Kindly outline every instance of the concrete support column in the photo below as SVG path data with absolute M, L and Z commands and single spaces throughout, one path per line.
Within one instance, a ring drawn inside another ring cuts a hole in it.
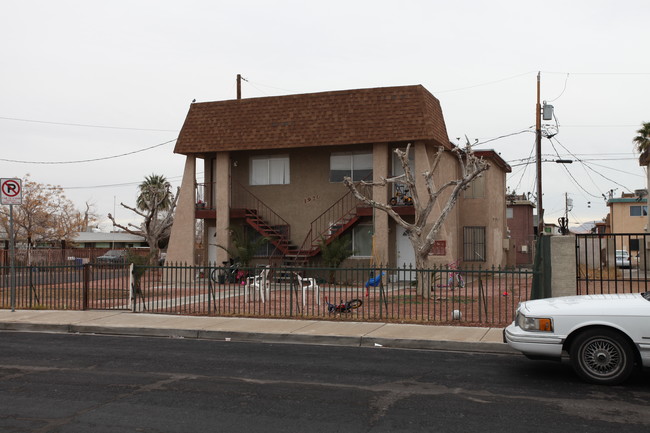
M 219 152 L 216 154 L 214 180 L 214 200 L 216 211 L 216 229 L 215 238 L 210 243 L 223 246 L 227 248 L 230 246 L 230 236 L 228 228 L 230 225 L 230 193 L 231 189 L 230 178 L 230 169 L 231 165 L 229 152 Z M 227 251 L 221 248 L 217 248 L 216 255 L 217 260 L 216 264 L 220 266 L 222 262 L 229 260 Z
M 196 159 L 192 156 L 187 156 L 184 169 L 182 181 L 177 204 L 166 257 L 166 263 L 194 265 L 195 207 L 195 177 Z
M 566 236 L 551 236 L 550 252 L 551 268 L 551 284 L 551 297 L 570 296 L 576 295 L 577 274 L 576 273 L 576 241 L 575 236 L 568 235 Z
M 373 242 L 373 259 L 376 265 L 388 265 L 390 256 L 389 245 L 389 217 L 387 213 L 382 211 L 373 210 L 374 237 Z M 389 177 L 390 169 L 389 165 L 391 160 L 389 152 L 388 144 L 383 143 L 373 145 L 373 178 L 376 180 Z M 373 186 L 372 195 L 374 200 L 380 203 L 387 203 L 390 186 Z

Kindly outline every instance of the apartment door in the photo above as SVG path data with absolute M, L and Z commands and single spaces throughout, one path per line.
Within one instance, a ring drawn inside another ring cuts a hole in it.
M 415 253 L 405 229 L 401 226 L 397 226 L 396 234 L 397 260 L 397 264 L 399 268 L 407 268 L 415 269 Z M 409 281 L 413 279 L 413 276 L 408 272 L 399 272 L 397 279 L 403 281 Z

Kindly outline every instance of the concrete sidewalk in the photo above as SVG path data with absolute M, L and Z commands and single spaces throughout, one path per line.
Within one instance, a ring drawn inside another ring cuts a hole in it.
M 466 351 L 498 353 L 517 353 L 502 342 L 502 328 L 440 326 L 367 322 L 319 321 L 311 320 L 234 318 L 228 317 L 201 317 L 155 314 L 135 313 L 124 311 L 64 311 L 42 310 L 0 310 L 0 331 L 17 331 L 98 334 L 203 339 L 248 342 L 314 344 L 332 345 Z

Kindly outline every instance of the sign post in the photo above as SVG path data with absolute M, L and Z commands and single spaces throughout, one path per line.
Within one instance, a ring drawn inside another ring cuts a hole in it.
M 10 211 L 10 264 L 11 286 L 11 311 L 15 313 L 16 272 L 15 274 L 15 250 L 14 239 L 13 216 L 13 206 L 22 204 L 22 179 L 8 179 L 2 178 L 0 181 L 0 204 L 5 205 L 9 205 Z

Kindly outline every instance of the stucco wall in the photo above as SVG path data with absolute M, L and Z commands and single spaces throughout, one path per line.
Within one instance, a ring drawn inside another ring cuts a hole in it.
M 469 198 L 463 192 L 459 201 L 459 239 L 462 243 L 463 235 L 463 227 L 472 226 L 485 226 L 486 240 L 486 261 L 479 264 L 483 266 L 502 266 L 506 264 L 506 254 L 504 240 L 507 235 L 505 210 L 506 206 L 506 189 L 505 172 L 492 164 L 489 169 L 482 173 L 484 185 L 484 196 Z
M 231 168 L 231 174 L 234 182 L 238 182 L 273 210 L 291 225 L 291 239 L 294 244 L 300 246 L 310 230 L 310 223 L 349 191 L 342 182 L 329 182 L 330 166 L 330 153 L 335 152 L 344 152 L 351 151 L 372 153 L 372 145 L 366 146 L 292 149 L 283 151 L 231 152 L 232 161 L 237 161 L 237 166 Z M 286 185 L 261 185 L 255 186 L 249 185 L 250 161 L 250 156 L 265 156 L 268 155 L 289 155 L 290 161 L 290 183 Z

